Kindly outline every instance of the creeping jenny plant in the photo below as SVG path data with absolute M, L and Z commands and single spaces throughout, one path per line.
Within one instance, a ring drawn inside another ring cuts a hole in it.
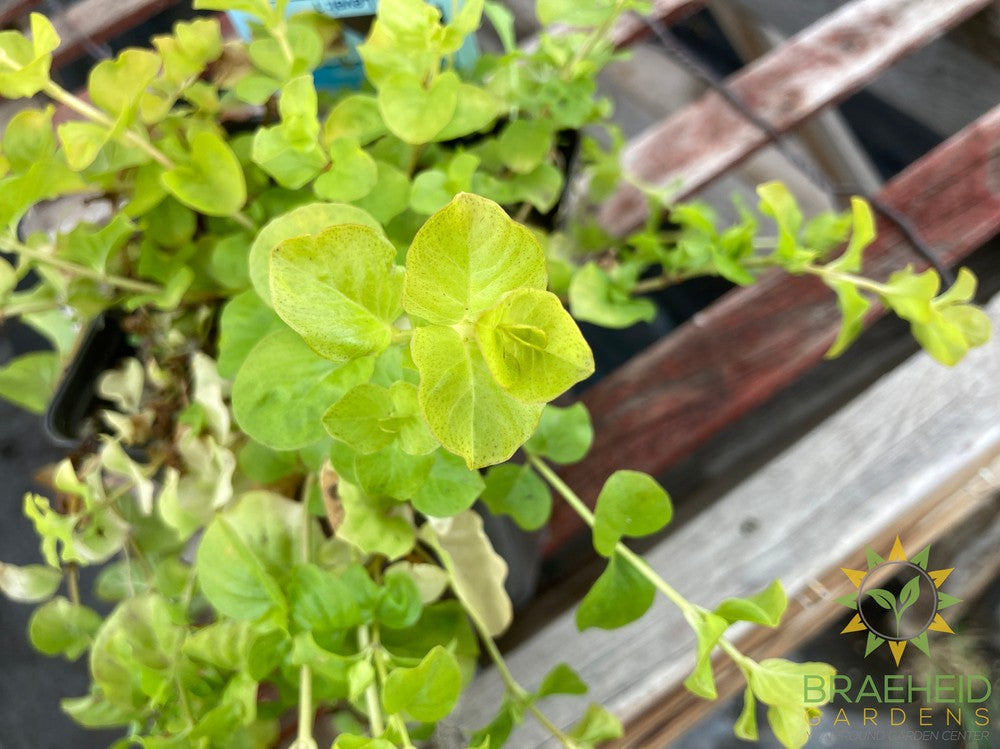
M 871 210 L 859 199 L 848 213 L 804 218 L 785 187 L 761 185 L 759 215 L 740 205 L 740 223 L 721 230 L 707 205 L 670 205 L 649 185 L 650 221 L 628 237 L 611 237 L 584 218 L 544 231 L 565 187 L 569 131 L 603 132 L 611 148 L 584 134 L 580 157 L 588 185 L 579 202 L 602 200 L 621 178 L 609 103 L 596 96 L 595 73 L 614 56 L 607 34 L 622 13 L 643 9 L 643 2 L 538 0 L 539 20 L 565 26 L 526 51 L 515 46 L 511 13 L 498 4 L 468 0 L 448 25 L 421 0 L 381 0 L 377 19 L 361 49 L 370 88 L 319 96 L 310 73 L 339 40 L 339 27 L 320 15 L 285 17 L 283 0 L 195 0 L 202 10 L 243 10 L 258 20 L 252 42 L 224 41 L 216 19 L 200 18 L 93 67 L 85 98 L 64 90 L 48 74 L 59 37 L 44 15 L 32 15 L 30 35 L 0 31 L 0 97 L 46 96 L 74 116 L 53 127 L 54 107 L 28 108 L 13 117 L 3 134 L 0 179 L 0 311 L 45 334 L 53 347 L 12 360 L 0 370 L 0 394 L 30 411 L 43 412 L 83 326 L 104 310 L 117 310 L 135 352 L 98 380 L 106 407 L 95 414 L 78 450 L 46 473 L 52 499 L 30 493 L 23 508 L 39 535 L 43 564 L 0 566 L 0 588 L 14 600 L 38 604 L 28 634 L 38 651 L 74 659 L 87 655 L 93 683 L 88 694 L 63 700 L 64 710 L 85 727 L 120 727 L 123 747 L 269 747 L 277 742 L 280 717 L 297 712 L 297 749 L 314 748 L 317 715 L 333 724 L 336 749 L 414 747 L 451 713 L 485 652 L 507 686 L 495 720 L 467 738 L 470 746 L 498 748 L 529 713 L 564 747 L 591 747 L 623 730 L 615 716 L 592 704 L 573 727 L 557 726 L 545 714 L 546 697 L 588 691 L 569 664 L 555 664 L 540 685 L 521 686 L 493 642 L 513 618 L 503 583 L 507 570 L 471 508 L 475 501 L 531 530 L 546 524 L 554 491 L 592 527 L 595 550 L 608 565 L 575 612 L 578 627 L 618 628 L 642 616 L 658 592 L 679 607 L 698 638 L 688 688 L 709 700 L 717 696 L 711 658 L 722 650 L 746 676 L 745 708 L 734 729 L 742 738 L 757 738 L 756 704 L 765 703 L 770 727 L 787 747 L 804 745 L 815 706 L 803 702 L 802 675 L 831 675 L 830 666 L 747 658 L 725 636 L 735 621 L 777 627 L 787 601 L 779 583 L 708 609 L 685 599 L 624 542 L 659 531 L 672 519 L 671 499 L 653 478 L 628 470 L 609 477 L 592 512 L 550 466 L 582 460 L 593 436 L 587 411 L 548 403 L 593 373 L 595 361 L 573 317 L 609 327 L 627 327 L 655 312 L 645 293 L 691 277 L 714 274 L 747 285 L 768 268 L 816 276 L 838 295 L 844 323 L 831 355 L 849 345 L 876 300 L 910 322 L 916 339 L 936 358 L 952 364 L 990 335 L 988 321 L 971 301 L 976 279 L 965 270 L 944 294 L 934 271 L 900 270 L 883 282 L 862 276 L 863 251 L 875 236 Z M 75 194 L 104 210 L 104 220 L 19 236 L 19 222 L 36 203 Z M 505 49 L 464 72 L 452 66 L 453 55 L 486 15 Z M 77 571 L 100 565 L 95 595 L 114 607 L 106 618 L 82 602 Z M 777 234 L 759 237 L 762 216 Z

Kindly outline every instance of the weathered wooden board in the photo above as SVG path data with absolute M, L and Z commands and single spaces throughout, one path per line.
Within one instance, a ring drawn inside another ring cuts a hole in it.
M 775 273 L 752 286 L 734 290 L 666 338 L 658 342 L 585 393 L 583 397 L 595 420 L 596 441 L 589 458 L 562 471 L 565 479 L 586 499 L 592 501 L 608 475 L 619 468 L 632 468 L 658 475 L 714 434 L 791 382 L 819 361 L 835 337 L 839 321 L 835 298 L 818 280 L 810 277 L 789 278 Z M 900 174 L 880 194 L 883 201 L 909 217 L 943 263 L 954 265 L 1000 230 L 1000 106 Z M 920 264 L 895 228 L 879 221 L 879 237 L 866 253 L 865 272 L 879 278 L 908 263 Z M 550 551 L 562 545 L 582 527 L 571 512 L 561 507 L 554 515 L 547 546 Z
M 823 108 L 854 92 L 886 67 L 987 5 L 990 0 L 854 0 L 727 80 L 727 85 L 757 114 L 779 131 L 788 130 Z M 767 143 L 767 135 L 740 115 L 719 95 L 712 91 L 677 114 L 666 119 L 629 144 L 623 155 L 624 169 L 647 182 L 662 185 L 680 182 L 678 197 L 692 193 Z M 634 187 L 626 186 L 600 209 L 601 222 L 613 232 L 624 233 L 640 223 L 645 214 L 645 199 Z
M 918 548 L 981 507 L 987 493 L 977 483 L 987 479 L 995 492 L 998 475 L 980 471 L 1000 456 L 1000 345 L 977 349 L 956 369 L 943 368 L 921 352 L 890 373 L 714 504 L 675 530 L 645 555 L 652 566 L 689 598 L 710 607 L 725 597 L 750 594 L 780 577 L 791 600 L 787 623 L 779 630 L 736 630 L 737 645 L 758 657 L 784 650 L 837 615 L 840 567 L 861 564 L 865 545 L 883 546 L 900 532 L 908 546 Z M 694 639 L 679 613 L 660 597 L 645 618 L 616 632 L 576 632 L 572 610 L 556 618 L 507 655 L 514 675 L 531 688 L 559 661 L 570 661 L 591 687 L 587 699 L 607 705 L 635 725 L 623 746 L 662 746 L 665 711 L 657 708 L 666 694 L 681 699 L 675 690 L 693 664 Z M 463 726 L 470 728 L 486 724 L 499 704 L 503 685 L 491 669 L 479 676 L 462 703 L 459 715 Z M 580 715 L 580 701 L 560 698 L 546 703 L 546 713 L 564 728 Z M 527 723 L 511 739 L 523 749 L 550 745 L 538 724 Z M 1000 296 L 987 308 L 995 327 L 1000 325 Z M 736 684 L 720 672 L 721 684 L 729 689 Z M 670 717 L 684 725 L 685 717 L 671 710 Z M 701 712 L 712 706 L 697 703 Z M 685 700 L 684 710 L 696 708 Z
M 1000 28 L 1000 6 L 994 3 L 987 10 L 959 26 L 947 35 L 930 43 L 870 83 L 867 90 L 943 137 L 948 137 L 995 104 L 1000 86 L 1000 46 L 996 43 Z M 793 34 L 844 4 L 843 0 L 722 0 L 728 7 L 741 6 L 761 24 L 774 29 L 786 36 Z
M 5 0 L 2 7 L 0 7 L 0 27 L 12 23 L 22 15 L 35 8 L 41 4 L 42 0 Z
M 704 7 L 706 0 L 654 0 L 650 16 L 668 25 L 676 23 Z M 620 48 L 628 46 L 639 40 L 648 36 L 650 32 L 647 24 L 634 15 L 622 18 L 613 30 L 612 38 L 616 47 Z
M 110 39 L 163 11 L 186 0 L 80 0 L 52 20 L 63 42 L 54 54 L 53 62 L 56 66 L 64 64 L 82 55 L 85 50 L 84 44 L 87 38 L 97 43 Z

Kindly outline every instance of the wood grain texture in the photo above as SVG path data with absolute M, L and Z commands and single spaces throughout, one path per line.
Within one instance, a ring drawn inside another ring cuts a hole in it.
M 756 113 L 782 133 L 863 86 L 884 69 L 987 5 L 990 0 L 854 0 L 788 41 L 778 49 L 750 65 L 727 80 L 727 85 Z M 624 169 L 644 181 L 658 185 L 681 184 L 676 197 L 689 195 L 767 143 L 767 136 L 739 114 L 716 93 L 710 92 L 678 113 L 663 120 L 627 146 L 622 158 Z M 644 196 L 632 186 L 624 186 L 600 211 L 601 222 L 613 233 L 625 233 L 640 224 L 646 212 Z
M 705 6 L 707 0 L 654 0 L 650 16 L 668 25 L 676 23 L 693 14 Z M 634 15 L 629 15 L 622 18 L 614 28 L 612 34 L 612 40 L 617 48 L 626 47 L 650 35 L 649 28 L 644 22 Z
M 84 54 L 84 42 L 88 38 L 94 42 L 100 42 L 110 39 L 173 6 L 179 4 L 183 0 L 81 0 L 53 19 L 53 23 L 63 42 L 53 55 L 53 65 L 60 66 Z
M 4 0 L 3 5 L 0 9 L 0 27 L 10 24 L 26 13 L 40 5 L 42 0 Z
M 819 361 L 837 334 L 839 314 L 833 294 L 814 277 L 787 277 L 776 273 L 749 287 L 734 290 L 667 337 L 641 353 L 584 394 L 583 399 L 593 415 L 596 439 L 589 458 L 562 471 L 564 478 L 587 500 L 593 502 L 604 481 L 615 469 L 631 468 L 657 475 L 692 452 L 714 434 L 791 383 Z M 1000 230 L 1000 111 L 998 107 L 904 171 L 879 194 L 884 201 L 910 218 L 941 261 L 953 266 Z M 865 273 L 879 279 L 909 263 L 922 266 L 895 228 L 880 220 L 878 238 L 865 254 Z M 556 507 L 545 548 L 551 553 L 583 528 L 574 514 L 563 506 Z M 882 312 L 876 306 L 869 316 L 869 323 Z
M 906 544 L 915 548 L 981 506 L 983 492 L 965 491 L 980 470 L 1000 456 L 1000 346 L 995 344 L 975 350 L 961 366 L 949 370 L 920 352 L 894 370 L 696 517 L 674 530 L 645 555 L 650 564 L 687 597 L 709 607 L 726 597 L 749 595 L 780 577 L 791 599 L 789 619 L 795 631 L 736 629 L 733 634 L 738 644 L 759 656 L 782 652 L 836 615 L 839 567 L 862 563 L 864 545 L 883 546 L 899 532 L 907 533 Z M 559 661 L 569 661 L 591 687 L 586 699 L 607 705 L 627 721 L 645 718 L 624 746 L 641 746 L 639 735 L 654 735 L 665 719 L 686 720 L 673 711 L 650 722 L 664 696 L 673 694 L 693 664 L 694 638 L 680 614 L 661 597 L 643 619 L 615 632 L 576 631 L 572 610 L 554 619 L 506 656 L 515 676 L 531 688 Z M 479 675 L 460 705 L 459 718 L 464 728 L 485 725 L 499 704 L 503 685 L 490 669 Z M 579 700 L 557 698 L 545 704 L 547 714 L 561 727 L 569 727 L 583 710 Z M 553 745 L 537 724 L 527 723 L 512 737 L 512 745 L 525 749 Z M 1000 296 L 987 307 L 994 326 L 1000 325 Z M 721 683 L 730 687 L 736 683 L 720 672 Z M 659 739 L 645 745 L 663 746 Z

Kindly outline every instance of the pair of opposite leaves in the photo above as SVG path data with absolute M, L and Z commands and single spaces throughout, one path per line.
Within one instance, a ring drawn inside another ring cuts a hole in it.
M 400 332 L 392 325 L 405 311 L 413 325 L 411 356 L 420 375 L 419 406 L 433 434 L 448 450 L 463 457 L 471 469 L 505 461 L 535 431 L 544 404 L 592 373 L 595 365 L 588 344 L 558 298 L 546 290 L 547 276 L 544 250 L 529 230 L 510 219 L 497 203 L 464 192 L 428 220 L 415 237 L 407 253 L 405 270 L 395 265 L 396 249 L 378 230 L 358 224 L 335 225 L 318 234 L 285 240 L 272 251 L 270 261 L 270 298 L 276 313 L 319 354 L 337 362 L 383 352 Z

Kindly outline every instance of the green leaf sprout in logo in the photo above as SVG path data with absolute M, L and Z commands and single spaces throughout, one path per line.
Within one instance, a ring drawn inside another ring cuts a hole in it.
M 855 615 L 841 633 L 868 631 L 865 657 L 887 642 L 898 667 L 908 642 L 929 655 L 928 631 L 953 634 L 953 631 L 939 612 L 960 600 L 939 590 L 953 569 L 927 570 L 930 550 L 929 545 L 912 557 L 907 557 L 898 535 L 888 557 L 884 558 L 871 549 L 867 548 L 867 568 L 863 570 L 841 568 L 857 591 L 837 599 L 841 604 L 855 610 Z M 887 632 L 878 615 L 878 609 L 891 612 L 894 626 Z M 868 601 L 873 601 L 879 608 L 873 608 Z M 905 583 L 892 582 L 905 579 Z

